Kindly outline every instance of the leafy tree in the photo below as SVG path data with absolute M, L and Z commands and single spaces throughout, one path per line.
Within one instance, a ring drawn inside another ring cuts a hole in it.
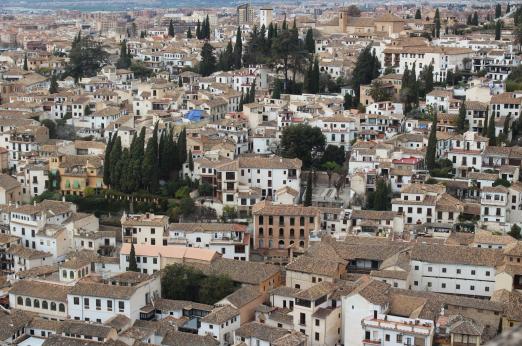
M 72 76 L 76 81 L 83 77 L 91 77 L 95 75 L 100 67 L 108 61 L 109 55 L 104 49 L 101 43 L 95 41 L 88 36 L 84 37 L 78 34 L 72 45 L 69 55 L 69 64 L 66 66 L 65 75 Z
M 434 20 L 434 36 L 437 38 L 441 37 L 440 36 L 440 30 L 441 26 L 440 15 L 439 9 L 437 8 L 435 13 Z
M 513 224 L 510 231 L 508 233 L 509 235 L 518 240 L 520 240 L 522 239 L 521 228 L 517 224 Z
M 501 4 L 497 3 L 495 7 L 495 19 L 500 18 L 502 14 Z
M 497 20 L 495 26 L 495 40 L 499 40 L 501 39 L 502 23 L 500 20 Z
M 298 40 L 296 41 L 294 32 L 291 30 L 283 30 L 276 39 L 273 44 L 273 56 L 275 61 L 282 65 L 284 78 L 284 82 L 283 89 L 285 93 L 289 93 L 289 81 L 288 72 L 291 66 L 292 61 L 295 67 L 295 63 L 298 59 L 298 57 L 302 57 L 302 52 L 300 49 Z
M 492 115 L 489 119 L 489 122 L 487 132 L 487 136 L 489 139 L 489 145 L 494 146 L 496 145 L 496 133 L 495 120 L 495 116 Z
M 200 184 L 198 188 L 198 192 L 200 196 L 212 196 L 213 192 L 213 186 L 210 184 L 206 182 L 204 182 Z
M 45 119 L 41 121 L 41 123 L 42 125 L 48 128 L 49 134 L 49 138 L 53 139 L 56 138 L 57 133 L 56 128 L 57 127 L 55 122 L 53 120 L 47 119 Z
M 134 243 L 131 243 L 131 247 L 129 257 L 129 266 L 128 270 L 130 271 L 137 272 L 141 271 L 138 268 L 136 259 L 136 255 L 135 250 Z
M 169 23 L 168 32 L 168 36 L 170 37 L 174 37 L 175 35 L 174 27 L 172 18 Z
M 205 77 L 211 75 L 215 71 L 216 67 L 216 58 L 214 54 L 214 49 L 212 45 L 207 42 L 206 41 L 202 48 L 201 53 L 201 61 L 199 64 L 199 73 Z
M 147 67 L 146 67 L 144 63 L 140 61 L 134 61 L 130 67 L 130 69 L 133 73 L 135 78 L 142 79 L 146 79 L 152 77 L 154 74 L 153 70 Z
M 283 157 L 290 158 L 299 158 L 302 162 L 304 168 L 308 168 L 313 164 L 314 156 L 324 151 L 325 143 L 325 137 L 319 128 L 303 124 L 289 126 L 284 128 L 281 140 L 281 153 Z
M 465 101 L 462 101 L 459 110 L 459 112 L 457 120 L 457 132 L 461 134 L 465 132 L 467 129 L 466 110 L 466 108 Z
M 371 85 L 370 90 L 370 94 L 375 103 L 376 102 L 389 101 L 391 98 L 391 96 L 384 87 L 383 83 L 379 80 L 374 80 Z
M 57 78 L 55 74 L 54 73 L 51 77 L 50 85 L 49 89 L 49 93 L 52 94 L 54 94 L 58 92 L 58 85 Z
M 192 198 L 188 197 L 184 197 L 186 198 L 182 198 L 179 203 L 179 207 L 182 214 L 182 215 L 186 216 L 191 214 L 193 213 L 195 208 L 195 204 Z
M 352 78 L 352 87 L 355 93 L 355 103 L 359 104 L 360 100 L 360 86 L 363 85 L 370 84 L 372 80 L 379 76 L 380 63 L 375 55 L 375 52 L 372 53 L 371 49 L 371 45 L 367 45 L 361 52 L 358 57 L 353 71 Z
M 421 11 L 420 8 L 417 8 L 416 12 L 415 13 L 415 19 L 422 19 L 421 15 Z
M 310 171 L 309 170 L 307 178 L 307 182 L 303 204 L 306 208 L 306 206 L 310 206 L 312 205 L 313 185 L 312 177 L 313 173 Z
M 241 30 L 239 26 L 237 29 L 236 35 L 236 39 L 233 52 L 234 56 L 234 65 L 236 69 L 240 69 L 242 66 L 242 60 L 243 50 L 242 43 Z
M 354 100 L 352 95 L 350 93 L 346 93 L 344 96 L 344 100 L 343 107 L 345 110 L 351 109 L 352 108 L 354 104 Z
M 511 185 L 511 184 L 507 179 L 503 178 L 499 178 L 495 180 L 492 185 L 495 186 L 499 186 L 510 187 Z
M 274 86 L 271 97 L 273 99 L 280 99 L 281 97 L 282 90 L 281 86 L 281 82 L 280 80 L 276 80 L 274 84 Z
M 323 164 L 327 162 L 334 162 L 341 166 L 345 163 L 346 158 L 346 154 L 344 148 L 345 147 L 333 145 L 328 144 L 330 145 L 327 145 L 322 156 L 321 161 Z
M 361 13 L 360 9 L 355 5 L 350 5 L 346 10 L 347 15 L 351 17 L 360 17 Z
M 321 166 L 322 169 L 326 170 L 328 177 L 328 187 L 331 187 L 331 179 L 334 172 L 339 171 L 341 167 L 337 162 L 332 161 L 328 161 L 324 163 Z
M 384 178 L 378 178 L 376 184 L 376 189 L 373 195 L 373 209 L 375 210 L 384 211 L 391 210 L 391 188 Z
M 315 42 L 312 28 L 309 28 L 307 31 L 305 41 L 305 46 L 308 52 L 312 54 L 316 53 L 315 52 Z
M 429 113 L 433 119 L 429 136 L 425 159 L 426 167 L 430 171 L 435 168 L 436 155 L 437 143 L 436 131 L 437 125 L 437 115 L 430 106 Z

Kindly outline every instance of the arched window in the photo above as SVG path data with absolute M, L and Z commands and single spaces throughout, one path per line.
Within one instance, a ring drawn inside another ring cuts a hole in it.
M 264 240 L 263 239 L 259 239 L 259 248 L 264 248 Z
M 295 237 L 295 231 L 292 227 L 290 230 L 290 237 L 293 238 Z
M 65 312 L 65 305 L 62 303 L 60 303 L 59 306 L 59 311 L 61 312 Z
M 196 242 L 201 242 L 201 238 L 200 237 L 196 237 Z
M 284 240 L 279 240 L 278 245 L 280 249 L 283 249 L 284 247 Z
M 271 238 L 269 241 L 269 248 L 272 248 L 273 246 L 273 241 Z
M 283 228 L 279 228 L 279 237 L 284 237 L 284 229 Z
M 67 270 L 63 270 L 62 272 L 62 276 L 65 278 L 67 278 Z
M 74 271 L 71 270 L 69 273 L 70 278 L 73 279 L 74 279 L 75 275 L 74 277 Z
M 263 227 L 259 227 L 258 232 L 259 236 L 264 236 L 264 232 Z
M 31 307 L 32 303 L 31 305 L 31 300 L 30 298 L 26 298 L 25 301 L 25 306 L 30 307 Z
M 20 296 L 18 296 L 17 299 L 17 304 L 23 306 L 23 298 Z
M 52 311 L 56 311 L 56 304 L 55 302 L 51 302 L 50 306 L 50 310 Z
M 86 276 L 85 275 L 85 268 L 82 268 L 81 273 L 82 273 L 82 277 Z
M 292 245 L 294 244 L 294 241 L 292 240 L 290 240 L 289 244 Z
M 44 300 L 43 302 L 42 300 L 42 309 L 43 309 L 47 310 L 48 308 L 48 302 Z
M 304 248 L 304 241 L 300 241 L 299 244 L 300 247 Z
M 40 308 L 40 304 L 39 300 L 35 299 L 34 298 L 33 305 L 35 308 Z

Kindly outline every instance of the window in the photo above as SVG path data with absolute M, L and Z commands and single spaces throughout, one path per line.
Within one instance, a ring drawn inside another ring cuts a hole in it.
M 101 299 L 96 299 L 96 310 L 101 310 Z
M 475 290 L 475 286 L 473 285 L 471 285 L 470 288 L 471 291 L 474 291 Z
M 109 300 L 107 302 L 107 309 L 108 311 L 112 311 L 112 302 L 113 301 Z
M 414 281 L 414 286 L 418 286 L 418 281 Z
M 446 271 L 446 268 L 442 268 L 442 272 L 445 273 L 446 273 L 447 269 Z
M 398 343 L 402 343 L 402 335 L 398 334 L 397 336 L 396 334 L 396 342 Z
M 419 270 L 419 266 L 417 265 L 416 264 L 414 268 L 417 272 Z
M 390 339 L 391 339 L 389 334 L 386 334 L 385 337 L 385 341 L 390 341 Z
M 315 319 L 315 326 L 319 326 L 320 324 L 320 320 L 319 319 Z
M 475 270 L 471 270 L 471 275 L 475 275 L 476 273 L 476 271 Z
M 432 272 L 432 267 L 428 267 L 428 272 Z
M 59 312 L 65 312 L 65 305 L 62 303 L 60 303 L 58 308 Z
M 458 269 L 456 270 L 457 274 L 461 274 L 461 269 Z
M 317 332 L 315 332 L 315 341 L 319 341 L 320 339 L 320 334 Z
M 459 290 L 460 288 L 460 284 L 456 284 L 456 289 Z
M 446 288 L 446 283 L 442 283 L 441 286 L 442 288 Z
M 89 298 L 84 298 L 84 307 L 85 309 L 89 309 Z
M 125 306 L 125 302 L 123 301 L 119 301 L 118 304 L 119 312 L 124 312 Z
M 74 297 L 73 300 L 73 304 L 75 305 L 79 305 L 79 297 Z

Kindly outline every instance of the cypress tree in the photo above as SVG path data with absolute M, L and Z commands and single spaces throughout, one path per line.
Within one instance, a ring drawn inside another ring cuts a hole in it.
M 255 78 L 252 82 L 249 92 L 248 101 L 248 103 L 252 103 L 255 102 L 256 92 L 256 80 Z
M 54 94 L 58 92 L 58 87 L 57 78 L 55 74 L 54 73 L 51 77 L 50 85 L 49 89 L 49 93 L 52 94 Z
M 281 97 L 281 91 L 282 93 L 281 87 L 281 83 L 278 81 L 276 81 L 274 87 L 273 91 L 272 92 L 271 98 L 274 99 L 280 99 Z
M 457 120 L 457 132 L 461 134 L 463 134 L 466 130 L 466 110 L 465 101 L 462 101 L 459 110 L 459 112 Z
M 435 37 L 438 38 L 440 37 L 440 27 L 441 29 L 440 14 L 439 10 L 437 7 L 434 18 L 435 30 Z
M 282 24 L 282 31 L 284 31 L 288 30 L 287 22 L 286 18 L 286 14 L 285 14 L 283 23 Z
M 110 181 L 112 185 L 115 189 L 119 189 L 120 178 L 121 174 L 121 167 L 119 163 L 121 159 L 122 155 L 122 151 L 121 138 L 117 135 L 115 141 L 111 150 L 110 159 Z
M 312 174 L 314 174 L 310 171 L 308 174 L 307 179 L 307 183 L 306 187 L 305 196 L 303 204 L 305 206 L 311 206 L 312 204 L 312 184 L 313 186 L 312 178 Z
M 201 39 L 201 24 L 199 19 L 198 18 L 196 29 L 196 37 L 197 39 Z
M 199 65 L 199 73 L 205 77 L 211 75 L 215 71 L 217 62 L 214 53 L 214 47 L 207 42 L 206 41 L 202 48 L 201 53 L 201 61 Z
M 174 37 L 175 34 L 174 29 L 173 20 L 171 19 L 169 23 L 168 32 L 168 36 L 173 37 Z
M 475 11 L 473 15 L 472 21 L 472 25 L 477 26 L 479 25 L 479 22 L 478 13 Z
M 492 115 L 489 120 L 489 122 L 487 132 L 488 135 L 487 136 L 489 139 L 489 145 L 491 146 L 495 146 L 496 144 L 496 133 L 495 120 L 495 116 Z
M 313 93 L 318 93 L 320 88 L 320 73 L 319 62 L 317 56 L 316 56 L 314 60 L 313 68 L 311 78 L 312 76 L 311 83 L 311 87 L 313 91 Z
M 432 125 L 430 131 L 426 153 L 425 161 L 427 169 L 431 171 L 435 168 L 436 158 L 436 153 L 437 139 L 436 135 L 437 121 L 437 114 L 431 108 L 428 113 L 431 113 L 433 118 Z
M 130 160 L 130 154 L 128 148 L 124 148 L 122 152 L 122 156 L 118 163 L 119 181 L 118 185 L 120 190 L 125 193 L 133 192 L 134 184 L 132 180 L 132 174 L 131 170 L 132 164 Z
M 194 163 L 191 150 L 189 150 L 188 159 L 188 166 L 190 171 L 193 172 L 194 170 Z
M 488 132 L 488 121 L 489 123 L 488 116 L 488 112 L 486 112 L 486 114 L 483 125 L 481 135 L 482 133 L 482 136 L 486 137 Z
M 128 270 L 131 271 L 135 272 L 139 272 L 139 270 L 137 266 L 136 256 L 135 252 L 134 243 L 131 243 L 131 247 L 129 257 L 129 266 Z
M 234 49 L 234 65 L 235 69 L 240 69 L 242 66 L 242 51 L 243 49 L 242 44 L 242 40 L 240 27 L 238 27 L 237 30 L 236 35 L 236 39 Z
M 315 52 L 315 43 L 314 39 L 313 32 L 312 28 L 309 28 L 307 31 L 305 39 L 305 46 L 308 52 L 312 54 L 316 53 Z
M 239 112 L 242 112 L 243 110 L 243 106 L 245 102 L 245 99 L 244 94 L 242 91 L 239 104 L 238 109 Z
M 511 115 L 508 115 L 505 119 L 503 129 L 503 136 L 506 142 L 508 141 L 509 134 L 510 128 L 510 123 Z
M 131 57 L 129 57 L 129 49 L 128 51 L 126 40 L 123 40 L 120 45 L 120 51 L 119 58 L 116 65 L 118 68 L 125 69 L 129 68 L 131 63 Z
M 501 38 L 501 34 L 502 24 L 500 20 L 497 20 L 495 26 L 495 40 L 500 40 Z
M 495 17 L 496 19 L 500 17 L 501 17 L 502 13 L 501 4 L 497 3 L 495 7 Z
M 152 137 L 148 140 L 144 155 L 144 158 L 142 168 L 142 184 L 148 191 L 152 193 L 156 192 L 158 185 L 159 180 L 158 169 L 158 127 L 158 123 L 156 123 L 153 133 Z
M 204 31 L 205 36 L 204 39 L 210 40 L 211 33 L 209 17 L 207 14 L 205 21 L 205 33 Z
M 110 180 L 110 166 L 111 168 L 110 160 L 110 156 L 113 144 L 112 134 L 109 134 L 109 138 L 106 147 L 104 157 L 104 169 L 103 180 L 104 184 L 108 186 L 111 185 Z
M 187 31 L 187 39 L 192 39 L 192 34 L 190 26 Z
M 184 127 L 183 129 L 180 133 L 177 144 L 178 152 L 178 159 L 180 162 L 180 168 L 182 164 L 186 162 L 187 158 L 187 145 L 186 134 L 186 130 Z
M 23 65 L 23 69 L 24 71 L 28 71 L 28 63 L 27 52 L 24 56 Z
M 415 15 L 415 19 L 421 19 L 421 11 L 419 7 L 416 11 Z

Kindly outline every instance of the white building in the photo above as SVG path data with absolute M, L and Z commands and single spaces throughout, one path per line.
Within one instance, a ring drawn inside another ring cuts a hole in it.
M 489 297 L 494 292 L 496 268 L 503 254 L 498 250 L 469 247 L 460 247 L 441 245 L 431 245 L 419 244 L 413 248 L 411 256 L 411 290 L 430 291 L 441 293 L 483 297 Z

